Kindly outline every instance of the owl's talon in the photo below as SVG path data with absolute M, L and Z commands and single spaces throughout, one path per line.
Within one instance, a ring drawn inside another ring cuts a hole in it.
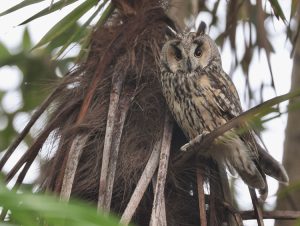
M 180 150 L 185 152 L 190 150 L 191 149 L 196 145 L 194 144 L 200 144 L 205 136 L 210 133 L 206 131 L 203 132 L 203 133 L 199 135 L 195 138 L 190 141 L 181 147 Z
M 186 152 L 189 147 L 190 147 L 190 143 L 187 143 L 181 147 L 180 150 L 184 152 Z

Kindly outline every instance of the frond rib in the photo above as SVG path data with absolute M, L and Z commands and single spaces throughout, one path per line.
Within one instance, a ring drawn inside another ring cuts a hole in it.
M 88 138 L 88 135 L 82 136 L 84 135 L 77 135 L 73 141 L 71 147 L 68 157 L 63 179 L 62 186 L 60 194 L 60 199 L 64 201 L 69 201 L 75 176 L 75 175 L 80 158 L 83 150 Z
M 169 159 L 171 142 L 172 136 L 173 123 L 169 112 L 168 111 L 165 113 L 165 117 L 164 128 L 163 137 L 161 146 L 160 159 L 158 173 L 157 182 L 155 190 L 153 205 L 150 223 L 149 226 L 163 225 L 161 226 L 166 225 L 166 222 L 164 222 L 160 221 L 163 220 L 160 215 L 164 198 L 164 189 L 165 185 Z
M 128 225 L 130 222 L 148 186 L 158 166 L 162 140 L 158 140 L 154 145 L 152 152 L 149 158 L 145 168 L 138 182 L 129 202 L 121 218 L 120 223 L 123 225 Z
M 114 133 L 114 137 L 112 142 L 111 151 L 111 158 L 109 164 L 107 183 L 107 187 L 104 198 L 105 202 L 104 205 L 104 209 L 109 210 L 110 208 L 112 196 L 113 188 L 114 181 L 119 152 L 122 135 L 123 129 L 128 111 L 130 106 L 130 101 L 132 96 L 130 95 L 125 94 L 120 98 L 119 111 L 116 118 L 116 122 L 118 122 L 115 126 Z
M 124 75 L 120 75 L 122 76 L 117 77 L 115 82 L 114 80 L 112 84 L 112 89 L 110 95 L 110 101 L 107 119 L 106 129 L 105 136 L 103 151 L 103 155 L 101 169 L 98 200 L 98 204 L 97 206 L 98 210 L 102 209 L 108 211 L 108 207 L 106 206 L 105 205 L 105 195 L 107 190 L 108 182 L 107 183 L 108 175 L 108 170 L 110 162 L 111 154 L 112 140 L 114 132 L 115 132 L 114 127 L 116 115 L 117 114 L 119 101 L 122 87 L 125 77 Z

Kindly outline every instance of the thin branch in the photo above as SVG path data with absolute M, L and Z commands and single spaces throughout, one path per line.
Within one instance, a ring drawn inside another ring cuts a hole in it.
M 0 172 L 7 161 L 13 153 L 20 143 L 28 133 L 37 120 L 41 115 L 47 108 L 55 99 L 57 96 L 57 92 L 58 92 L 63 88 L 60 86 L 58 86 L 46 99 L 38 108 L 32 115 L 30 120 L 22 131 L 16 138 L 5 153 L 0 162 Z
M 300 219 L 300 211 L 281 210 L 277 210 L 273 211 L 263 211 L 262 214 L 264 219 L 272 219 L 289 220 L 293 220 Z M 256 217 L 255 211 L 251 210 L 249 211 L 244 211 L 240 212 L 241 215 L 244 220 L 246 220 L 255 219 Z
M 241 215 L 240 212 L 239 212 L 232 206 L 233 205 L 225 202 L 221 203 L 223 204 L 224 208 L 226 208 L 234 218 L 235 221 L 238 226 L 243 226 L 243 220 Z
M 202 226 L 207 226 L 206 209 L 205 199 L 204 188 L 204 183 L 203 170 L 197 168 L 197 173 L 196 171 L 197 176 L 197 180 L 198 194 L 199 206 L 200 224 Z
M 60 199 L 64 201 L 69 201 L 72 189 L 76 171 L 82 152 L 88 138 L 88 135 L 83 136 L 81 135 L 77 135 L 73 141 L 71 147 L 68 157 L 66 166 L 63 179 L 62 186 L 60 194 Z
M 152 226 L 164 226 L 166 222 L 161 222 L 161 215 L 162 205 L 164 197 L 164 191 L 167 172 L 169 158 L 172 135 L 172 131 L 173 125 L 172 120 L 169 112 L 167 111 L 165 114 L 164 130 L 161 148 L 160 159 L 157 181 L 154 198 L 152 211 L 150 223 L 149 225 Z
M 298 91 L 291 92 L 271 99 L 248 110 L 244 112 L 238 116 L 232 119 L 223 125 L 217 128 L 209 134 L 205 135 L 199 135 L 188 143 L 189 144 L 184 145 L 185 152 L 178 155 L 178 156 L 174 161 L 174 165 L 179 165 L 189 160 L 194 154 L 200 150 L 208 147 L 215 139 L 223 134 L 227 131 L 233 128 L 246 123 L 252 119 L 255 116 L 259 114 L 269 108 L 282 102 L 300 96 L 300 90 L 296 90 Z
M 167 224 L 166 212 L 165 197 L 163 193 L 163 197 L 162 200 L 160 213 L 159 218 L 160 216 L 159 222 L 161 222 L 161 225 L 165 225 L 166 226 Z M 155 190 L 157 183 L 157 173 L 152 179 L 153 188 L 154 194 L 155 196 Z
M 58 126 L 58 123 L 60 123 L 60 119 L 66 115 L 67 115 L 72 111 L 72 107 L 70 106 L 66 106 L 59 114 L 55 116 L 53 120 L 49 123 L 32 145 L 23 155 L 10 171 L 8 173 L 6 176 L 6 180 L 7 182 L 11 180 L 14 176 L 20 169 L 23 165 L 24 163 L 29 161 L 32 163 L 38 154 L 39 151 L 48 137 L 51 132 Z
M 152 152 L 149 158 L 145 168 L 138 182 L 129 202 L 121 218 L 120 223 L 123 225 L 128 225 L 130 222 L 148 186 L 158 166 L 162 140 L 158 140 L 154 145 L 153 151 Z
M 217 201 L 218 203 L 218 196 L 220 196 L 221 192 L 222 192 L 220 188 L 218 169 L 216 164 L 211 158 L 208 163 L 209 163 L 210 167 L 209 169 L 210 171 L 209 186 L 210 190 L 209 201 L 209 225 L 212 226 L 218 226 L 219 224 L 218 219 L 222 218 L 218 210 L 219 208 Z
M 232 194 L 230 190 L 228 179 L 224 166 L 225 165 L 219 164 L 218 165 L 220 176 L 220 181 L 223 193 L 224 200 L 224 204 L 225 202 L 227 206 L 226 207 L 228 208 L 233 206 L 233 199 Z M 227 217 L 228 225 L 233 226 L 237 225 L 238 226 L 243 226 L 242 219 L 239 213 L 235 212 L 230 212 Z
M 24 164 L 25 163 L 28 161 L 32 163 L 34 161 L 32 160 L 36 158 L 40 149 L 48 137 L 48 136 L 52 130 L 53 130 L 55 125 L 52 125 L 52 124 L 47 127 L 46 128 L 39 137 L 33 144 L 23 155 L 10 171 L 7 173 L 6 178 L 6 182 L 10 181 L 17 173 Z
M 272 211 L 262 211 L 262 215 L 263 219 L 270 219 L 289 220 L 295 220 L 300 219 L 300 211 L 284 210 L 276 210 Z M 256 214 L 254 210 L 240 211 L 237 210 L 227 203 L 225 202 L 223 202 L 223 206 L 232 214 L 234 215 L 238 214 L 243 220 L 248 220 L 257 219 Z
M 263 215 L 262 210 L 260 205 L 256 194 L 254 189 L 253 189 L 249 187 L 250 197 L 251 195 L 252 203 L 254 208 L 254 212 L 257 220 L 258 226 L 264 226 L 263 217 Z
M 114 130 L 115 119 L 118 109 L 118 105 L 121 91 L 125 76 L 121 75 L 120 77 L 117 77 L 116 81 L 112 81 L 112 88 L 110 96 L 110 101 L 107 119 L 106 131 L 105 136 L 103 151 L 103 155 L 101 169 L 98 200 L 98 204 L 97 206 L 98 210 L 102 209 L 103 210 L 108 211 L 108 209 L 104 209 L 105 199 L 105 195 L 107 188 L 108 184 L 107 183 L 108 171 L 111 151 L 112 141 Z
M 70 141 L 66 143 L 65 144 L 64 148 L 59 148 L 60 152 L 59 151 L 55 157 L 56 161 L 54 161 L 50 169 L 50 175 L 49 177 L 52 181 L 48 183 L 47 190 L 45 191 L 52 192 L 52 189 L 54 193 L 59 194 L 61 193 L 61 190 L 65 173 L 65 171 L 69 154 L 70 149 L 72 145 L 71 141 Z M 55 176 L 58 166 L 60 169 L 60 170 L 57 176 Z M 60 157 L 62 158 L 62 161 L 59 161 Z M 51 185 L 54 184 L 54 187 L 52 188 Z
M 104 209 L 109 211 L 111 203 L 113 188 L 115 173 L 117 164 L 118 156 L 123 129 L 125 122 L 128 110 L 130 105 L 131 95 L 123 95 L 120 100 L 119 109 L 118 115 L 116 121 L 118 122 L 115 127 L 114 132 L 114 136 L 112 145 L 111 150 L 111 157 L 109 166 L 107 184 L 107 188 L 105 192 L 104 201 Z

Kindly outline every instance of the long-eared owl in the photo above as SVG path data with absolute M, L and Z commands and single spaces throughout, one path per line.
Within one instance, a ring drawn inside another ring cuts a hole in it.
M 220 53 L 216 44 L 210 37 L 201 31 L 177 35 L 177 37 L 165 43 L 161 52 L 161 76 L 160 78 L 163 94 L 170 109 L 175 119 L 189 140 L 193 139 L 198 135 L 209 133 L 226 122 L 242 113 L 242 110 L 238 94 L 234 85 L 229 76 L 223 71 L 221 61 Z M 262 148 L 256 140 L 254 132 L 250 129 L 245 127 L 247 132 L 240 133 L 236 132 L 241 128 L 235 128 L 226 132 L 223 136 L 217 138 L 207 150 L 199 152 L 212 158 L 216 161 L 223 164 L 236 171 L 246 184 L 261 191 L 267 190 L 267 186 L 265 176 L 267 174 L 282 182 L 288 182 L 288 177 L 283 167 Z

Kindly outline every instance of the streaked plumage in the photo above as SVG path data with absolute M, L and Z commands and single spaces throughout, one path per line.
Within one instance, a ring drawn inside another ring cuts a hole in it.
M 176 39 L 168 41 L 163 47 L 161 55 L 161 83 L 164 96 L 169 107 L 175 119 L 189 140 L 193 139 L 196 135 L 208 133 L 240 114 L 242 110 L 238 94 L 229 76 L 223 71 L 219 52 L 215 43 L 207 34 L 187 33 Z M 251 130 L 238 135 L 236 129 L 225 133 L 223 136 L 216 139 L 212 146 L 202 154 L 211 156 L 215 160 L 223 163 L 231 168 L 235 169 L 247 185 L 265 192 L 267 188 L 265 177 L 265 172 L 283 182 L 287 182 L 288 178 L 283 167 L 259 146 Z

